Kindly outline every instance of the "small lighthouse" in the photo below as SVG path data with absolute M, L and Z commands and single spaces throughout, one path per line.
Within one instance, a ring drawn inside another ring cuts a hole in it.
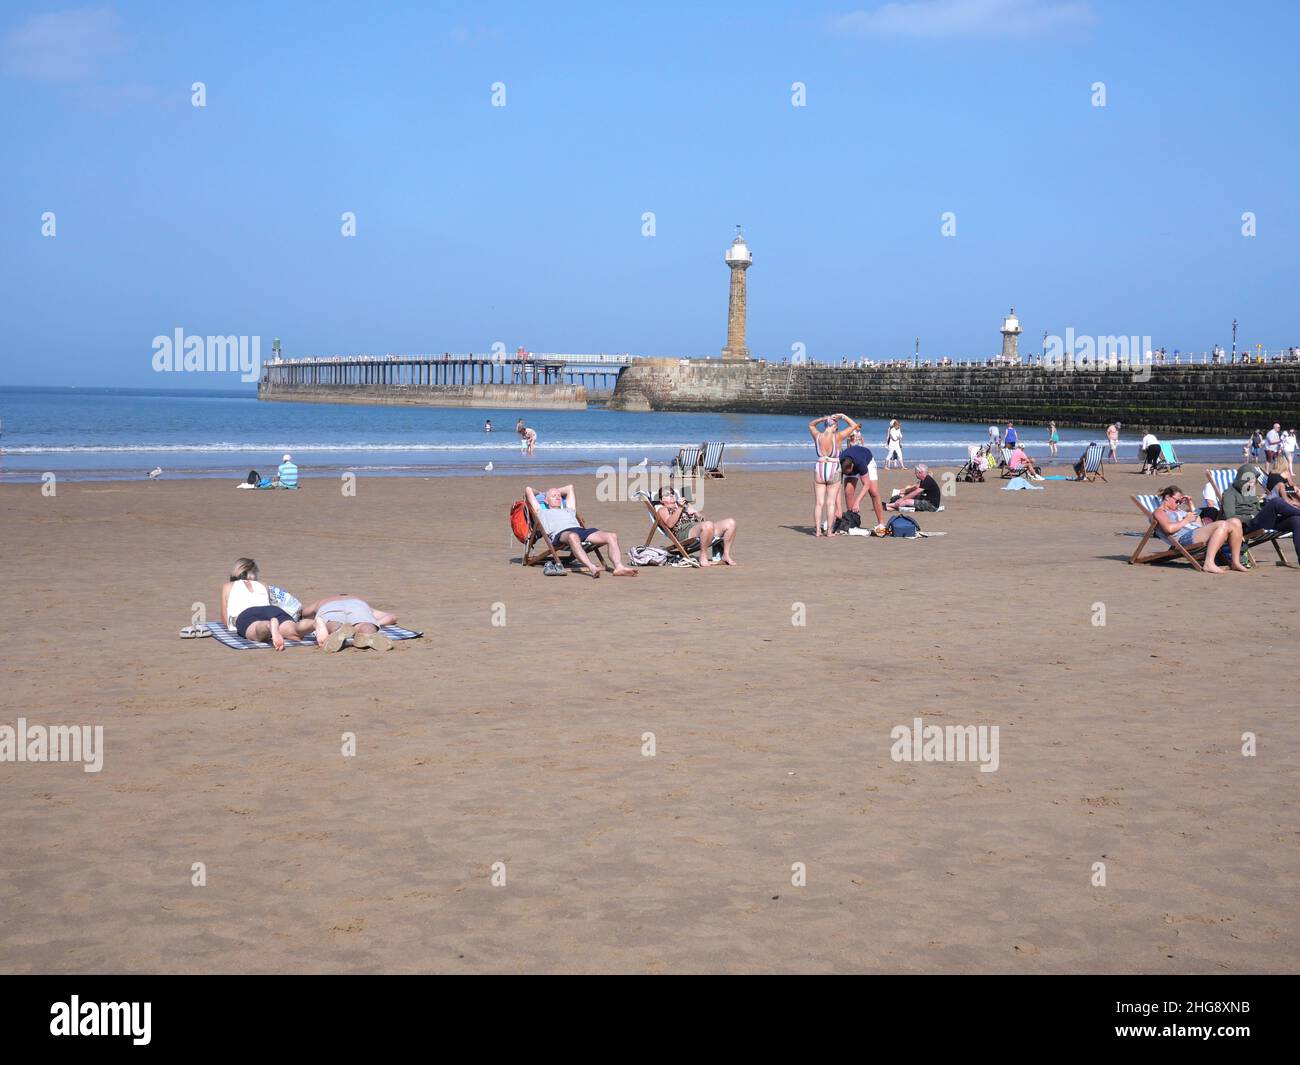
M 1018 343 L 1018 337 L 1023 332 L 1013 306 L 1006 317 L 1000 330 L 1003 338 L 1001 356 L 1002 360 L 1010 362 L 1019 362 Z
M 745 345 L 746 319 L 746 271 L 752 263 L 752 255 L 738 224 L 735 238 L 724 254 L 724 259 L 730 270 L 730 288 L 728 314 L 727 344 L 722 351 L 723 359 L 747 359 L 750 353 Z

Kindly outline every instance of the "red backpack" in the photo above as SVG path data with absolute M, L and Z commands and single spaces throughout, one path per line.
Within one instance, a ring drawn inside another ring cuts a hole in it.
M 526 500 L 521 499 L 513 504 L 510 510 L 510 521 L 513 534 L 521 543 L 527 543 L 532 531 L 532 524 Z

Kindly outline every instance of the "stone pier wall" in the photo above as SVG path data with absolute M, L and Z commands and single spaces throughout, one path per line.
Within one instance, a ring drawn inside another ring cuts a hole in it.
M 1160 432 L 1240 434 L 1255 428 L 1268 429 L 1276 420 L 1293 427 L 1300 423 L 1300 363 L 1255 366 L 1152 366 L 1149 379 L 1140 383 L 1130 371 L 1055 371 L 1038 368 L 943 367 L 912 369 L 872 369 L 777 365 L 755 361 L 645 359 L 622 370 L 610 405 L 618 409 L 786 414 L 810 417 L 841 411 L 855 417 L 993 423 L 1017 422 L 1091 428 L 1104 426 L 1118 418 L 1130 431 L 1148 427 Z
M 381 405 L 412 405 L 436 407 L 461 407 L 562 410 L 585 410 L 588 403 L 587 390 L 584 386 L 483 384 L 456 386 L 395 387 L 346 385 L 335 387 L 277 387 L 261 382 L 258 391 L 259 400 L 285 402 L 364 404 Z

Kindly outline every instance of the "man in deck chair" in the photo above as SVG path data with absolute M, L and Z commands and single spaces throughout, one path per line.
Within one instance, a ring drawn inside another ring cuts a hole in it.
M 531 486 L 526 487 L 526 496 L 539 517 L 546 535 L 555 547 L 566 546 L 585 571 L 594 578 L 599 578 L 601 570 L 583 549 L 583 542 L 600 547 L 608 547 L 614 565 L 613 576 L 638 576 L 638 571 L 623 564 L 616 534 L 580 526 L 576 514 L 576 491 L 572 484 L 560 488 L 547 489 L 540 498 Z

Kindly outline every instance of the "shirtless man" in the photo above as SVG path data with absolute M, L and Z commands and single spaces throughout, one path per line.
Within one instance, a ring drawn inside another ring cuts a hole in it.
M 521 438 L 523 449 L 528 456 L 533 456 L 537 437 L 535 431 L 524 423 L 523 419 L 518 419 L 516 429 Z
M 556 547 L 567 546 L 584 570 L 595 579 L 603 572 L 582 547 L 583 542 L 600 547 L 608 547 L 613 563 L 613 576 L 638 576 L 637 571 L 623 564 L 616 534 L 595 529 L 586 529 L 579 524 L 576 514 L 576 494 L 574 486 L 570 484 L 561 488 L 550 488 L 539 497 L 531 486 L 526 487 L 526 496 L 539 515 L 545 534 Z

